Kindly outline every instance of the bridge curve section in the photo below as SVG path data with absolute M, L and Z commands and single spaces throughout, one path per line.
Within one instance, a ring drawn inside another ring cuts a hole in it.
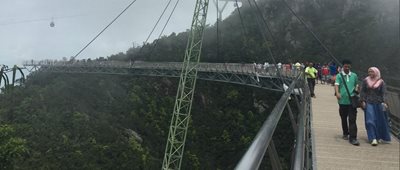
M 236 63 L 200 63 L 197 65 L 198 73 L 198 79 L 221 82 L 244 85 L 269 90 L 283 92 L 284 90 L 283 83 L 290 84 L 295 76 L 301 72 L 297 71 L 286 71 L 276 68 L 272 65 L 265 68 L 257 68 L 254 64 Z M 179 77 L 183 63 L 177 62 L 138 62 L 134 63 L 130 62 L 112 61 L 71 62 L 28 61 L 30 62 L 24 62 L 24 67 L 36 67 L 40 71 L 63 73 L 74 73 L 97 74 L 131 75 L 140 76 L 174 77 Z

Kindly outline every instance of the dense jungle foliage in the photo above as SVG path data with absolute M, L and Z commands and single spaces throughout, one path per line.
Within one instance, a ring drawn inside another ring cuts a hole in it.
M 177 79 L 140 78 L 117 76 L 62 74 L 39 73 L 30 78 L 25 87 L 16 87 L 8 92 L 1 95 L 0 100 L 1 107 L 0 111 L 1 131 L 0 149 L 1 167 L 5 169 L 160 169 L 170 120 L 175 98 Z M 280 93 L 267 93 L 262 90 L 239 86 L 211 82 L 199 81 L 194 100 L 192 115 L 192 123 L 188 133 L 188 137 L 183 168 L 206 169 L 233 169 L 280 96 Z M 291 126 L 286 115 L 284 115 L 274 139 L 283 162 L 288 165 L 294 133 L 286 129 Z
M 102 75 L 55 74 L 38 72 L 30 75 L 25 85 L 12 88 L 0 94 L 0 169 L 160 169 L 177 87 L 177 79 Z M 233 169 L 254 137 L 259 128 L 274 106 L 281 93 L 264 91 L 252 88 L 213 82 L 198 81 L 194 101 L 191 123 L 188 134 L 182 169 Z M 388 77 L 400 74 L 396 67 L 400 65 L 399 54 L 399 18 L 398 3 L 393 0 L 380 1 L 372 0 L 293 0 L 288 2 L 339 60 L 349 58 L 353 60 L 354 69 L 361 72 L 373 64 L 380 67 L 384 75 Z M 237 10 L 218 24 L 218 42 L 216 25 L 208 26 L 204 36 L 203 49 L 201 61 L 208 62 L 271 62 L 268 46 L 278 62 L 314 61 L 324 63 L 332 60 L 312 36 L 284 5 L 281 0 L 258 1 L 258 5 L 273 36 L 263 27 L 267 42 L 263 38 L 258 25 L 256 9 L 249 5 L 243 5 L 240 9 L 241 16 Z M 177 61 L 182 61 L 187 39 L 188 32 L 171 34 L 153 42 L 105 58 L 110 60 Z M 274 141 L 284 168 L 288 169 L 294 139 L 287 113 L 284 113 L 274 136 Z M 268 155 L 261 169 L 270 169 Z

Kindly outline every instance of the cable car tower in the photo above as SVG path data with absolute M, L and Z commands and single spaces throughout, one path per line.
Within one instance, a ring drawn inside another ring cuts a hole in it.
M 188 127 L 190 120 L 191 109 L 197 76 L 197 66 L 199 62 L 201 51 L 203 35 L 206 21 L 209 0 L 197 0 L 191 26 L 191 29 L 189 35 L 183 63 L 177 93 L 170 126 L 162 167 L 163 170 L 179 170 L 181 167 Z

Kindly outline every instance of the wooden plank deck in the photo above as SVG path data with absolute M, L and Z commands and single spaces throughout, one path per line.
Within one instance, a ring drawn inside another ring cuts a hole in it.
M 340 117 L 338 111 L 338 106 L 337 101 L 334 95 L 334 91 L 333 86 L 317 84 L 315 90 L 316 98 L 312 98 L 312 104 L 313 120 L 312 124 L 314 133 L 315 151 L 315 165 L 314 169 L 323 170 L 338 170 L 342 169 L 357 170 L 377 169 L 386 170 L 400 170 L 400 158 L 399 141 L 392 136 L 392 142 L 389 144 L 380 144 L 377 146 L 371 146 L 367 139 L 367 136 L 364 121 L 364 112 L 359 109 L 357 115 L 358 139 L 360 143 L 360 146 L 353 146 L 346 140 L 342 140 L 342 134 Z

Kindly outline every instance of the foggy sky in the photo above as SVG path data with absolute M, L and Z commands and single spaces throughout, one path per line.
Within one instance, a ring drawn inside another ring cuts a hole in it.
M 69 58 L 77 53 L 96 35 L 120 13 L 133 0 L 0 0 L 0 64 L 12 65 L 15 64 L 21 65 L 23 61 L 33 59 L 37 60 L 44 59 L 61 59 L 65 57 Z M 76 59 L 104 57 L 120 52 L 124 52 L 135 43 L 136 46 L 142 44 L 150 33 L 162 11 L 168 2 L 168 0 L 137 0 L 127 11 L 83 52 Z M 190 28 L 191 20 L 193 15 L 195 0 L 180 0 L 178 5 L 169 23 L 164 32 L 164 35 L 168 35 L 174 32 L 178 33 Z M 165 22 L 176 0 L 173 0 L 160 23 L 150 39 L 151 41 L 158 37 Z M 210 0 L 209 11 L 207 19 L 207 23 L 212 24 L 216 23 L 216 8 L 212 0 Z M 229 2 L 223 14 L 223 18 L 227 16 L 234 10 L 233 3 Z M 54 21 L 56 27 L 50 27 L 50 21 Z

